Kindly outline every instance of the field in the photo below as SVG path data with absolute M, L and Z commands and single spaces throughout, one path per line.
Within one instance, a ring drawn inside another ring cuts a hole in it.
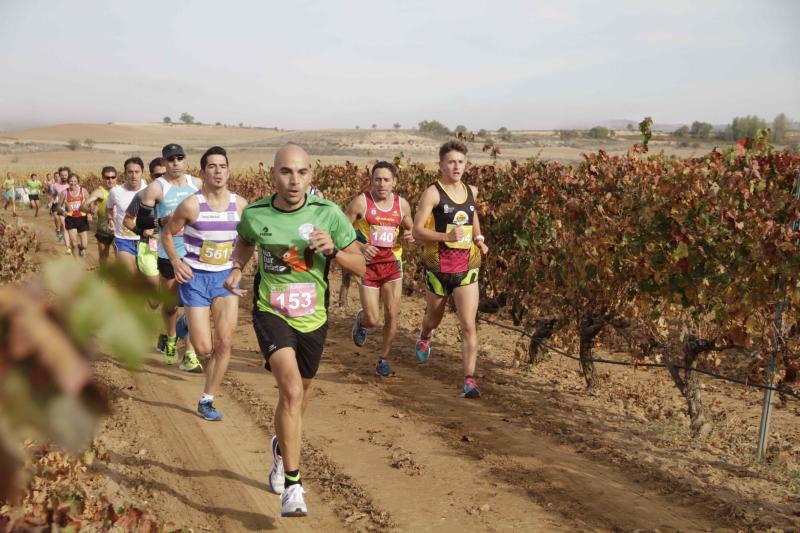
M 130 374 L 110 356 L 93 362 L 96 378 L 107 389 L 114 412 L 102 423 L 93 448 L 99 457 L 85 467 L 96 491 L 115 503 L 148 510 L 161 524 L 210 531 L 310 530 L 347 531 L 795 531 L 800 527 L 800 403 L 776 397 L 768 459 L 756 462 L 754 452 L 762 391 L 700 375 L 696 386 L 702 391 L 709 426 L 696 427 L 667 369 L 597 364 L 593 373 L 553 351 L 538 354 L 538 363 L 528 366 L 528 339 L 506 328 L 481 321 L 478 378 L 485 395 L 478 403 L 458 399 L 460 349 L 458 326 L 450 313 L 435 336 L 431 363 L 417 366 L 411 352 L 424 305 L 412 261 L 406 282 L 414 291 L 403 300 L 395 357 L 398 377 L 380 381 L 372 376 L 380 330 L 373 330 L 364 348 L 353 347 L 349 331 L 358 302 L 355 289 L 332 308 L 330 332 L 305 431 L 304 476 L 311 516 L 302 521 L 277 518 L 278 499 L 266 491 L 272 409 L 277 396 L 272 378 L 264 372 L 249 318 L 250 301 L 242 299 L 231 367 L 217 404 L 227 417 L 222 424 L 207 424 L 191 411 L 203 379 L 163 365 L 156 354 L 147 354 L 141 371 Z M 486 261 L 487 300 L 497 301 L 503 288 L 510 303 L 491 315 L 493 321 L 534 329 L 533 320 L 519 319 L 519 308 L 542 309 L 545 295 L 552 309 L 588 304 L 565 299 L 573 291 L 605 304 L 604 313 L 647 322 L 656 306 L 641 293 L 622 303 L 604 288 L 650 268 L 659 250 L 621 249 L 615 254 L 642 260 L 631 265 L 600 261 L 580 267 L 593 275 L 554 280 L 554 264 L 579 257 L 614 256 L 601 248 L 617 237 L 614 247 L 649 234 L 657 245 L 658 208 L 669 202 L 676 220 L 689 213 L 675 239 L 662 241 L 670 250 L 660 271 L 689 274 L 709 263 L 682 242 L 713 238 L 721 249 L 735 238 L 743 246 L 773 238 L 778 246 L 770 254 L 796 254 L 765 228 L 776 217 L 778 200 L 791 194 L 792 182 L 782 179 L 797 171 L 797 157 L 752 151 L 669 165 L 668 159 L 625 159 L 594 153 L 579 169 L 535 161 L 525 166 L 480 165 L 471 176 L 485 194 L 481 208 L 497 260 Z M 0 167 L 43 170 L 64 163 L 88 170 L 122 158 L 136 146 L 144 156 L 154 155 L 160 145 L 172 139 L 196 150 L 223 140 L 212 135 L 216 127 L 119 126 L 18 133 L 39 147 L 72 136 L 96 138 L 94 150 L 3 154 Z M 406 138 L 405 156 L 428 163 L 434 160 L 437 141 L 402 132 L 337 132 L 338 154 L 324 132 L 279 132 L 236 128 L 226 139 L 241 163 L 236 183 L 251 195 L 266 187 L 245 171 L 261 160 L 268 164 L 273 150 L 288 139 L 300 141 L 324 162 L 363 161 L 396 155 L 395 140 Z M 725 208 L 734 221 L 708 219 L 705 226 L 691 226 L 696 206 L 685 199 L 710 198 L 706 185 L 716 171 L 722 177 L 719 204 L 739 194 L 748 197 L 747 209 Z M 36 230 L 40 245 L 33 260 L 45 264 L 63 253 L 46 218 L 23 209 L 17 220 L 1 212 L 4 220 Z M 316 181 L 335 198 L 348 196 L 364 182 L 362 167 L 321 166 Z M 760 376 L 764 366 L 739 352 L 699 366 L 736 377 Z M 595 357 L 631 362 L 632 343 L 608 327 L 593 345 Z M 733 309 L 721 335 L 755 347 L 764 341 L 754 331 L 769 324 L 741 319 Z M 572 354 L 581 348 L 571 324 L 548 340 Z M 559 232 L 562 226 L 584 227 L 600 206 L 604 208 L 601 234 Z M 407 163 L 404 170 L 410 192 L 431 178 L 430 171 Z M 761 169 L 770 189 L 747 188 L 731 177 L 757 179 L 743 170 Z M 668 289 L 681 292 L 685 309 L 707 304 L 690 285 Z M 641 216 L 640 205 L 625 202 L 629 190 L 654 211 L 653 221 Z M 768 306 L 752 300 L 738 312 L 759 317 Z M 508 149 L 522 160 L 543 148 L 530 145 Z M 516 208 L 520 202 L 553 218 L 552 224 Z M 508 275 L 525 282 L 519 295 L 501 279 Z M 563 146 L 562 162 L 577 160 L 580 149 Z M 688 175 L 699 189 L 667 187 Z M 717 318 L 705 312 L 697 320 L 699 332 Z M 340 276 L 334 271 L 332 303 L 339 302 Z M 771 263 L 760 247 L 746 248 L 760 262 Z M 723 290 L 723 281 L 708 274 L 706 281 Z M 91 249 L 86 267 L 96 268 L 96 255 Z M 126 150 L 101 151 L 119 141 Z M 628 151 L 622 142 L 607 153 Z M 794 306 L 786 321 L 797 320 Z M 660 311 L 679 313 L 666 304 Z

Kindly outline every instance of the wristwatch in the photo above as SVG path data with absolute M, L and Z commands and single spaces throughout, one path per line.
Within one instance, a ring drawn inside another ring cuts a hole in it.
M 335 258 L 338 253 L 339 253 L 339 249 L 334 246 L 334 248 L 331 254 L 323 254 L 326 259 L 331 259 Z

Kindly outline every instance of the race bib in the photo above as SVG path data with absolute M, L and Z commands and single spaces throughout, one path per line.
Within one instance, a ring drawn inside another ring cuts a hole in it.
M 381 226 L 371 225 L 369 229 L 369 244 L 378 247 L 386 247 L 388 248 L 393 247 L 395 240 L 396 232 L 396 228 L 391 226 Z
M 152 252 L 157 252 L 158 248 L 158 241 L 154 238 L 149 238 L 148 241 L 149 250 Z
M 445 245 L 450 248 L 463 249 L 470 249 L 472 242 L 473 231 L 471 225 L 461 225 L 463 229 L 463 235 L 461 240 L 455 242 L 445 241 Z M 450 233 L 455 228 L 460 226 L 456 224 L 448 224 L 446 228 L 446 233 Z
M 221 243 L 205 240 L 202 245 L 199 258 L 201 262 L 214 265 L 220 265 L 224 264 L 230 260 L 233 247 L 233 241 L 226 241 Z
M 287 284 L 274 284 L 270 286 L 270 306 L 283 315 L 291 318 L 310 315 L 315 312 L 317 297 L 315 283 L 291 283 Z

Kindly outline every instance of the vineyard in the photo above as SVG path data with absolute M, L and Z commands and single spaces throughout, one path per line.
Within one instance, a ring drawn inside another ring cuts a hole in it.
M 597 368 L 613 354 L 614 363 L 657 367 L 678 388 L 693 437 L 706 437 L 717 422 L 705 404 L 701 373 L 725 376 L 745 384 L 773 387 L 784 403 L 796 399 L 799 343 L 800 261 L 795 223 L 800 217 L 796 191 L 800 170 L 800 157 L 756 139 L 694 159 L 682 160 L 646 152 L 646 146 L 633 146 L 627 155 L 587 154 L 583 162 L 573 166 L 538 160 L 469 166 L 465 181 L 478 187 L 481 225 L 491 252 L 483 260 L 480 314 L 482 319 L 522 333 L 518 346 L 525 361 L 515 373 L 520 382 L 538 371 L 553 353 L 576 354 L 581 385 L 594 394 L 608 386 L 607 374 Z M 130 329 L 154 327 L 143 313 L 122 322 L 124 303 L 144 288 L 127 279 L 124 296 L 110 290 L 111 285 L 58 262 L 46 266 L 39 287 L 17 286 L 39 244 L 35 231 L 0 221 L 0 280 L 7 284 L 0 295 L 0 327 L 24 333 L 1 343 L 0 374 L 12 368 L 16 394 L 0 394 L 0 403 L 13 420 L 13 436 L 57 443 L 69 450 L 81 447 L 69 438 L 87 439 L 92 423 L 81 424 L 79 435 L 63 434 L 46 424 L 52 411 L 61 407 L 65 396 L 78 404 L 75 420 L 91 420 L 109 407 L 107 398 L 98 398 L 85 368 L 99 351 L 114 355 L 128 366 L 140 361 L 151 333 L 129 336 Z M 97 500 L 100 475 L 86 466 L 97 460 L 113 468 L 104 444 L 95 441 L 80 458 L 64 458 L 59 451 L 27 441 L 27 453 L 34 455 L 33 476 L 18 525 L 54 521 L 63 525 L 115 525 L 132 530 L 157 518 L 135 505 L 119 509 Z M 368 166 L 317 164 L 314 181 L 327 197 L 342 206 L 368 186 Z M 394 161 L 401 170 L 397 191 L 414 205 L 422 190 L 437 178 L 437 170 L 399 155 Z M 232 175 L 231 188 L 251 201 L 271 192 L 268 178 L 249 172 Z M 13 445 L 0 446 L 0 470 L 15 480 L 12 492 L 27 484 L 19 475 L 22 464 Z M 421 269 L 414 249 L 406 254 L 406 288 L 421 294 Z M 393 451 L 391 470 L 407 469 L 406 479 L 416 479 L 423 459 Z M 148 367 L 141 380 L 114 393 L 127 398 L 163 368 Z M 391 413 L 392 424 L 408 423 L 413 409 L 403 404 L 409 410 Z M 331 350 L 345 354 L 351 343 L 333 336 Z M 138 458 L 148 442 L 126 437 Z M 354 409 L 336 407 L 325 416 L 332 421 Z M 458 433 L 458 446 L 475 446 L 472 436 Z M 108 280 L 122 280 L 113 268 L 97 271 Z M 364 390 L 350 367 L 345 382 Z M 528 413 L 531 404 L 511 404 L 508 410 Z M 248 372 L 236 374 L 235 380 L 264 379 Z M 256 392 L 248 393 L 245 404 L 264 401 Z M 99 184 L 91 176 L 83 184 L 91 190 Z M 375 429 L 362 446 L 375 446 Z M 80 297 L 85 304 L 65 308 Z M 354 510 L 345 519 L 361 520 Z M 54 352 L 53 338 L 63 347 Z M 482 335 L 482 344 L 496 342 Z M 262 381 L 251 381 L 254 392 Z

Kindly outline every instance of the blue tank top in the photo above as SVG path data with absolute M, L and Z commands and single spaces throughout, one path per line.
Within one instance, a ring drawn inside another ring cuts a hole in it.
M 186 180 L 187 184 L 179 187 L 171 184 L 161 176 L 156 180 L 161 186 L 163 190 L 163 196 L 162 200 L 158 202 L 155 209 L 156 217 L 161 218 L 165 217 L 173 213 L 179 204 L 187 197 L 195 193 L 198 189 L 194 184 L 194 178 L 187 174 L 183 176 Z M 175 235 L 173 240 L 175 245 L 178 257 L 183 258 L 186 252 L 184 243 L 183 230 L 180 233 Z M 158 251 L 158 257 L 168 259 L 166 252 L 159 238 Z

